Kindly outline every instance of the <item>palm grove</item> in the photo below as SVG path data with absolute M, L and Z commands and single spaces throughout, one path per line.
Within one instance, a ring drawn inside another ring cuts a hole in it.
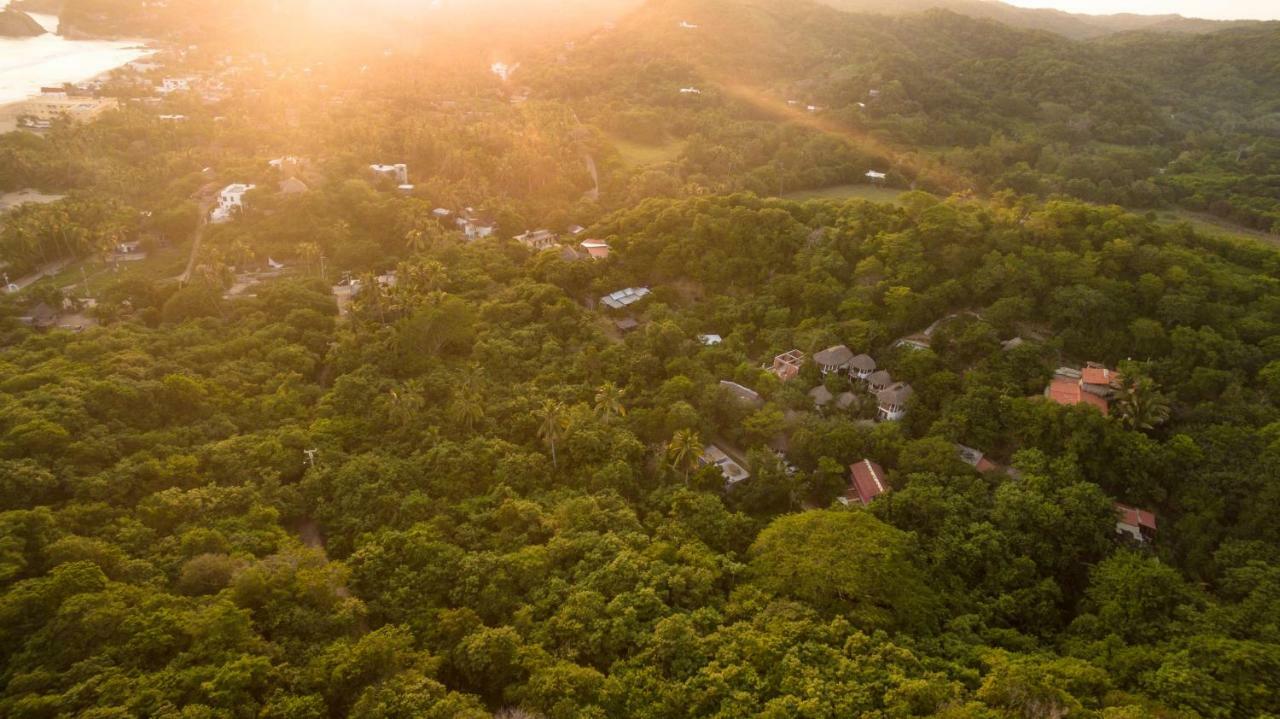
M 235 96 L 170 128 L 137 107 L 45 137 L 0 136 L 4 184 L 74 190 L 66 200 L 8 216 L 0 239 L 31 267 L 139 233 L 172 243 L 196 229 L 205 168 L 264 186 L 234 221 L 207 229 L 193 276 L 181 286 L 154 276 L 100 281 L 97 329 L 36 331 L 18 321 L 28 294 L 6 299 L 0 329 L 0 714 L 7 716 L 305 717 L 636 716 L 1254 717 L 1280 712 L 1280 411 L 1280 254 L 1261 245 L 1221 240 L 1109 207 L 1006 191 L 981 199 L 908 193 L 898 204 L 760 199 L 775 177 L 768 153 L 806 152 L 828 183 L 874 159 L 812 126 L 778 124 L 728 100 L 725 111 L 678 108 L 660 118 L 662 133 L 693 133 L 676 167 L 629 170 L 605 146 L 612 120 L 555 95 L 502 103 L 490 78 L 433 67 L 433 96 L 386 76 L 380 85 L 357 78 L 342 104 L 318 98 L 297 124 L 266 104 Z M 815 408 L 810 388 L 866 396 L 857 383 L 806 364 L 785 383 L 760 366 L 786 349 L 811 353 L 838 343 L 865 353 L 916 390 L 901 422 L 871 422 L 873 402 Z M 1041 397 L 1055 367 L 1088 361 L 1119 367 L 1123 381 L 1109 415 Z M 613 248 L 605 261 L 529 250 L 508 239 L 528 227 L 574 222 Z M 266 159 L 279 151 L 311 156 L 310 192 L 294 198 L 271 193 Z M 851 464 L 867 457 L 886 468 L 889 490 L 866 507 L 841 505 Z M 497 217 L 499 234 L 469 242 L 430 210 L 470 203 Z M 1156 510 L 1161 529 L 1142 547 L 1116 539 L 1114 500 Z M 412 196 L 367 181 L 366 163 L 389 154 L 424 169 Z M 293 273 L 224 298 L 239 271 L 272 255 L 289 259 Z M 740 449 L 752 476 L 728 490 L 718 467 L 699 461 L 711 443 Z M 608 292 L 643 285 L 653 292 L 625 313 L 598 306 Z M 351 271 L 359 286 L 340 317 L 332 295 L 335 267 Z M 957 457 L 956 443 L 984 449 L 1002 468 L 981 474 Z M 584 151 L 600 157 L 600 199 L 588 198 Z M 894 343 L 946 316 L 923 351 Z M 720 385 L 726 379 L 759 392 L 759 404 L 743 404 Z M 614 322 L 626 316 L 640 325 L 624 335 Z

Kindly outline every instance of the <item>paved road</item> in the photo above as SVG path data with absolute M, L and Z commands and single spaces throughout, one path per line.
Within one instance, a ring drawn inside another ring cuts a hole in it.
M 55 275 L 72 262 L 72 258 L 65 258 L 47 263 L 39 268 L 36 272 L 26 276 L 10 280 L 11 285 L 16 286 L 16 290 L 11 287 L 7 289 L 10 291 L 16 291 L 24 289 L 45 277 Z

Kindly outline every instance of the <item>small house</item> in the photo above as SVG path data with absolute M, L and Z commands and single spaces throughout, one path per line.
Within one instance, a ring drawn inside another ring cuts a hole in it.
M 1069 368 L 1059 368 L 1044 393 L 1045 397 L 1056 403 L 1064 405 L 1076 405 L 1083 404 L 1094 407 L 1105 415 L 1109 414 L 1109 404 L 1108 399 L 1111 395 L 1109 389 L 1105 393 L 1102 386 L 1090 383 L 1086 383 L 1083 372 Z M 1095 380 L 1104 379 L 1101 375 L 1095 373 L 1090 375 L 1090 379 Z
M 847 505 L 854 502 L 867 507 L 874 499 L 889 490 L 885 473 L 882 467 L 869 459 L 864 459 L 850 466 L 850 484 L 844 496 L 837 498 L 840 502 Z
M 601 298 L 601 304 L 613 309 L 620 309 L 631 305 L 641 300 L 650 294 L 650 290 L 646 287 L 630 287 L 615 292 Z
M 867 388 L 870 393 L 877 393 L 889 387 L 893 382 L 891 375 L 885 370 L 880 370 L 870 373 L 866 378 Z
M 859 354 L 850 359 L 848 363 L 848 371 L 851 376 L 866 381 L 876 369 L 876 364 L 873 358 L 866 354 Z
M 814 354 L 813 359 L 824 375 L 833 373 L 846 372 L 853 357 L 852 351 L 846 346 L 841 344 L 827 348 Z
M 883 184 L 886 180 L 887 176 L 886 173 L 870 170 L 865 173 L 864 177 L 870 182 L 874 184 Z
M 818 385 L 811 389 L 808 393 L 816 408 L 823 408 L 830 404 L 834 399 L 833 394 L 823 385 Z
M 406 185 L 409 183 L 407 167 L 406 163 L 398 163 L 396 164 L 373 164 L 369 166 L 370 170 L 376 179 L 381 180 L 387 180 L 391 181 L 398 186 Z
M 914 350 L 926 350 L 931 348 L 931 342 L 929 336 L 924 332 L 897 339 L 892 345 L 896 348 L 904 348 Z
M 700 466 L 714 465 L 719 469 L 725 481 L 726 490 L 740 482 L 749 478 L 750 474 L 742 466 L 716 445 L 707 445 L 699 459 Z
M 291 177 L 279 183 L 279 190 L 281 194 L 288 195 L 294 195 L 303 194 L 309 191 L 309 187 L 302 181 L 295 177 Z
M 593 259 L 601 260 L 606 259 L 610 256 L 611 249 L 607 242 L 600 240 L 588 239 L 580 242 L 579 246 Z
M 759 407 L 763 405 L 764 401 L 758 393 L 751 389 L 735 382 L 728 380 L 721 380 L 719 385 L 738 401 L 743 404 L 755 407 Z
M 717 334 L 701 334 L 697 336 L 700 343 L 706 346 L 713 346 L 721 344 L 723 340 L 721 336 Z
M 906 413 L 908 402 L 914 391 L 909 384 L 899 382 L 877 393 L 878 418 L 883 421 L 894 421 L 902 419 Z
M 1120 374 L 1100 364 L 1089 362 L 1081 372 L 1081 387 L 1083 391 L 1108 399 L 1114 396 L 1115 391 L 1120 385 Z
M 1117 513 L 1116 533 L 1138 542 L 1146 542 L 1153 538 L 1157 528 L 1156 518 L 1153 512 L 1117 502 L 1113 506 Z
M 982 451 L 960 444 L 956 444 L 957 453 L 961 461 L 976 469 L 980 473 L 988 472 L 998 468 L 996 464 L 985 457 Z
M 513 238 L 528 249 L 535 251 L 539 251 L 552 248 L 557 242 L 557 238 L 556 234 L 546 229 L 530 230 Z

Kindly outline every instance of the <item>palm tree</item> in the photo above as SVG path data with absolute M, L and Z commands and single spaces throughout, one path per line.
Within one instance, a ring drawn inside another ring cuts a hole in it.
M 595 396 L 595 414 L 602 419 L 625 416 L 626 409 L 622 401 L 625 391 L 611 381 L 607 381 L 597 388 Z
M 1131 429 L 1150 430 L 1168 420 L 1171 409 L 1169 403 L 1151 378 L 1130 372 L 1121 374 L 1119 389 L 1114 403 L 1117 414 L 1123 425 Z
M 485 414 L 483 402 L 479 393 L 470 389 L 465 389 L 454 398 L 449 409 L 449 413 L 453 419 L 462 425 L 468 432 L 472 431 L 476 423 L 484 419 Z
M 429 239 L 424 229 L 420 225 L 416 225 L 408 231 L 405 236 L 406 247 L 414 254 L 423 252 L 429 244 Z
M 421 380 L 412 379 L 405 382 L 397 389 L 389 389 L 390 405 L 390 418 L 399 425 L 407 425 L 425 406 L 425 389 Z
M 319 246 L 314 242 L 303 242 L 298 244 L 297 251 L 303 258 L 306 263 L 308 270 L 308 274 L 311 270 L 312 262 L 320 257 L 321 251 Z
M 705 449 L 698 433 L 690 429 L 681 429 L 676 432 L 667 447 L 667 457 L 673 469 L 683 473 L 686 485 L 688 485 L 690 473 L 696 468 Z
M 565 405 L 561 402 L 550 399 L 545 399 L 542 404 L 534 413 L 541 423 L 538 430 L 538 436 L 549 446 L 553 461 L 553 467 L 558 467 L 556 451 L 556 445 L 563 437 L 568 425 L 568 419 Z

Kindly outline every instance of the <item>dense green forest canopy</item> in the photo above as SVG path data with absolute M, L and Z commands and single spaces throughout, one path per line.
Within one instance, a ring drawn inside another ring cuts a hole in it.
M 172 2 L 146 29 L 177 42 L 103 86 L 123 107 L 92 122 L 0 136 L 0 192 L 34 187 L 63 197 L 3 215 L 0 254 L 13 278 L 38 269 L 53 275 L 0 298 L 0 717 L 516 717 L 1247 718 L 1280 715 L 1280 252 L 1112 206 L 1200 208 L 1260 229 L 1277 220 L 1277 28 L 1263 24 L 1200 35 L 1123 34 L 1086 43 L 940 12 L 889 17 L 851 15 L 808 3 L 669 0 L 650 4 L 612 29 L 498 58 L 521 66 L 504 80 L 481 50 L 442 59 L 360 41 L 332 63 L 291 41 L 222 37 L 248 7 Z M 877 421 L 878 401 L 861 380 L 819 370 L 812 356 L 840 344 L 914 388 L 900 421 Z M 1108 413 L 1044 397 L 1058 370 L 1094 362 L 1120 371 Z M 769 197 L 861 180 L 868 168 L 886 171 L 896 203 Z M 883 469 L 886 491 L 866 505 L 847 503 L 852 465 L 867 458 Z M 67 0 L 72 23 L 135 27 L 117 2 Z M 1142 542 L 1118 535 L 1116 501 L 1155 513 L 1158 528 Z M 222 186 L 255 184 L 229 222 L 205 223 Z M 79 331 L 34 327 L 40 309 L 88 318 Z M 735 484 L 703 456 L 713 445 L 751 474 Z M 787 382 L 768 369 L 775 356 L 794 349 L 807 358 Z M 564 236 L 538 252 L 512 238 L 540 226 Z M 610 309 L 601 299 L 625 287 L 650 290 L 636 305 Z M 380 163 L 406 163 L 410 189 L 369 172 Z M 190 76 L 196 88 L 153 98 L 160 78 Z M 107 260 L 132 241 L 154 256 L 138 263 Z M 578 241 L 606 242 L 607 257 L 592 260 Z M 289 17 L 281 2 L 258 19 Z M 472 219 L 495 233 L 465 234 Z
M 688 138 L 677 161 L 650 171 L 670 175 L 670 185 L 774 192 L 860 180 L 868 168 L 890 172 L 890 183 L 945 192 L 1011 190 L 1043 196 L 1065 194 L 1089 201 L 1148 208 L 1176 204 L 1193 211 L 1208 212 L 1252 228 L 1275 232 L 1280 218 L 1280 124 L 1280 23 L 1265 23 L 1202 35 L 1126 34 L 1086 43 L 937 10 L 895 17 L 842 13 L 814 3 L 765 0 L 671 0 L 648 4 L 615 31 L 601 33 L 535 70 L 536 86 L 572 104 L 596 125 L 637 142 L 659 143 L 668 138 Z M 779 138 L 778 119 L 816 126 L 818 135 L 841 137 L 850 149 L 828 150 L 817 141 Z
M 746 196 L 645 202 L 595 225 L 616 251 L 605 263 L 572 262 L 493 238 L 465 244 L 450 236 L 404 260 L 393 288 L 372 284 L 338 320 L 326 284 L 302 279 L 266 285 L 251 299 L 222 300 L 217 285 L 138 289 L 121 308 L 137 318 L 77 335 L 4 325 L 3 433 L 3 713 L 17 717 L 96 712 L 174 716 L 481 716 L 506 705 L 549 716 L 1045 716 L 1257 716 L 1277 709 L 1280 439 L 1280 256 L 1254 246 L 1223 244 L 1114 210 L 1062 202 L 1047 205 L 940 202 L 917 194 L 901 208 L 855 201 L 792 203 Z M 906 421 L 868 424 L 862 406 L 816 411 L 806 389 L 819 381 L 813 366 L 783 385 L 758 362 L 792 346 L 812 351 L 837 341 L 871 354 L 918 389 Z M 1152 382 L 1173 412 L 1149 429 L 1035 397 L 1055 363 L 1072 358 L 1106 360 Z M 689 470 L 672 438 L 681 436 L 738 447 L 749 455 L 754 477 L 727 492 L 715 466 Z M 618 286 L 651 286 L 640 330 L 621 338 L 589 300 Z M 894 490 L 865 509 L 839 507 L 849 464 L 867 455 L 886 466 Z M 1114 539 L 1113 498 L 1156 509 L 1161 523 L 1155 544 L 1136 550 Z M 938 329 L 931 350 L 891 349 L 892 339 L 962 306 L 976 311 Z M 955 441 L 982 448 L 1014 471 L 979 474 L 956 458 Z M 717 384 L 730 378 L 758 389 L 766 403 L 755 410 L 732 401 Z M 786 464 L 767 447 L 780 435 L 788 438 Z M 707 348 L 694 337 L 713 330 L 725 341 Z M 1008 351 L 999 342 L 1020 334 L 1030 340 Z

